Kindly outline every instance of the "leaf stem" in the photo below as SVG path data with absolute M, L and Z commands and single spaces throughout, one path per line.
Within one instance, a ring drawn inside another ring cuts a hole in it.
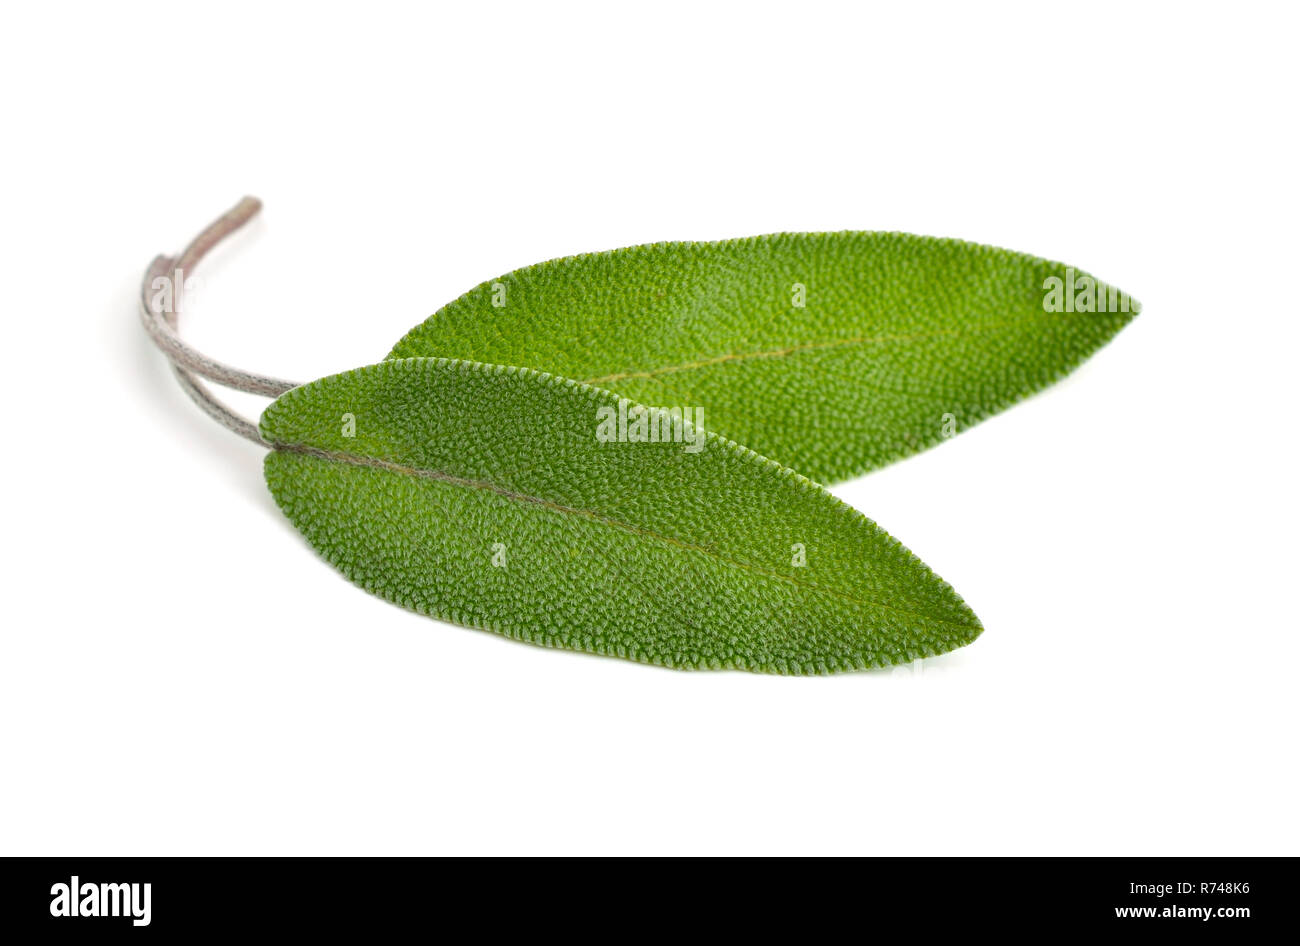
M 211 417 L 234 432 L 262 446 L 267 446 L 261 437 L 257 425 L 231 410 L 215 397 L 197 375 L 235 390 L 272 397 L 276 397 L 299 384 L 238 369 L 204 355 L 182 340 L 177 331 L 178 314 L 184 289 L 183 281 L 212 249 L 256 215 L 262 206 L 258 198 L 246 197 L 207 227 L 175 258 L 162 255 L 155 258 L 145 272 L 140 291 L 140 312 L 143 325 L 154 342 L 170 360 L 179 383 L 189 396 Z

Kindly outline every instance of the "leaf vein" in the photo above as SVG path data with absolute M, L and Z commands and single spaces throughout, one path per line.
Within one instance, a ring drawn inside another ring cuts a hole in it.
M 773 570 L 727 557 L 708 547 L 688 542 L 632 525 L 594 511 L 570 506 L 524 493 L 510 490 L 488 481 L 460 477 L 441 471 L 410 466 L 383 459 L 327 450 L 301 443 L 273 442 L 272 449 L 354 466 L 370 468 L 491 492 L 510 500 L 538 505 L 556 512 L 580 516 L 628 533 L 653 539 L 710 557 L 728 566 L 776 580 L 817 593 L 839 598 L 853 604 L 922 618 L 928 621 L 970 631 L 976 626 L 946 620 L 911 609 L 901 608 L 848 594 L 838 589 L 800 580 Z
M 1022 319 L 1014 319 L 982 326 L 973 331 L 956 329 L 902 335 L 866 336 L 803 344 L 780 349 L 730 353 L 707 359 L 641 371 L 630 371 L 586 379 L 584 383 L 598 386 L 603 384 L 637 378 L 654 378 L 659 375 L 699 369 L 722 363 L 762 358 L 777 358 L 814 350 L 821 350 L 856 345 L 902 341 L 915 341 L 939 337 L 960 337 L 973 334 L 977 331 L 993 330 L 1026 321 Z

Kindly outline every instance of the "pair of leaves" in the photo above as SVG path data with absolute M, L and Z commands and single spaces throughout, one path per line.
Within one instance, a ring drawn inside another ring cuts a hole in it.
M 293 389 L 270 406 L 262 419 L 268 483 L 280 506 L 316 549 L 358 585 L 416 611 L 539 643 L 674 666 L 806 673 L 884 666 L 947 651 L 973 640 L 981 625 L 955 592 L 894 539 L 811 481 L 843 479 L 934 444 L 944 433 L 943 418 L 967 426 L 1052 382 L 1105 342 L 1133 315 L 1127 311 L 1044 311 L 1044 283 L 1053 278 L 1085 284 L 1061 265 L 984 246 L 894 233 L 788 234 L 718 243 L 661 244 L 551 261 L 489 281 L 444 308 L 397 343 L 388 361 Z M 605 442 L 597 436 L 600 418 L 638 413 L 629 403 L 702 409 L 704 432 L 685 422 L 664 422 L 680 436 L 667 442 Z M 1106 286 L 1092 283 L 1093 298 L 1107 300 Z

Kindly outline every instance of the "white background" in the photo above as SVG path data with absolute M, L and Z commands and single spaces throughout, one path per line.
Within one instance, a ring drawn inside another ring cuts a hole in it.
M 1297 854 L 1296 348 L 1297 344 L 1296 15 L 1282 5 L 932 5 L 708 4 L 297 7 L 257 4 L 9 7 L 0 40 L 3 111 L 3 635 L 0 639 L 0 854 L 856 852 L 860 853 Z M 723 238 L 783 230 L 892 229 L 972 239 L 1070 262 L 1134 293 L 1145 312 L 1070 380 L 934 450 L 834 490 L 902 540 L 960 591 L 988 628 L 975 645 L 902 671 L 796 679 L 729 673 L 683 673 L 531 647 L 408 614 L 351 586 L 313 553 L 276 509 L 261 479 L 260 450 L 210 423 L 180 392 L 136 321 L 134 287 L 153 254 L 173 250 L 246 192 L 265 199 L 263 218 L 212 258 L 186 335 L 204 351 L 244 367 L 304 380 L 379 360 L 408 328 L 480 280 L 550 257 L 659 240 Z

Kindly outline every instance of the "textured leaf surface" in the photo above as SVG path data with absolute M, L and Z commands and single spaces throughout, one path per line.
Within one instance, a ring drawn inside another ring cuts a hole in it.
M 643 404 L 703 407 L 703 426 L 826 483 L 845 479 L 928 447 L 1052 383 L 1100 347 L 1133 316 L 1128 312 L 1045 312 L 1045 280 L 1067 278 L 1067 267 L 1019 253 L 958 241 L 895 233 L 845 232 L 825 234 L 786 234 L 710 243 L 664 243 L 549 261 L 486 282 L 437 312 L 398 343 L 390 357 L 439 356 L 530 367 L 608 388 Z
M 262 416 L 262 436 L 274 446 L 264 464 L 267 481 L 281 508 L 319 552 L 353 581 L 378 595 L 416 611 L 533 642 L 683 668 L 730 668 L 789 673 L 825 672 L 887 665 L 949 650 L 974 640 L 981 629 L 977 619 L 950 587 L 883 530 L 806 478 L 728 440 L 709 434 L 694 453 L 682 443 L 601 442 L 596 435 L 599 407 L 616 408 L 620 400 L 606 391 L 531 370 L 436 359 L 393 360 L 308 384 L 282 395 Z

